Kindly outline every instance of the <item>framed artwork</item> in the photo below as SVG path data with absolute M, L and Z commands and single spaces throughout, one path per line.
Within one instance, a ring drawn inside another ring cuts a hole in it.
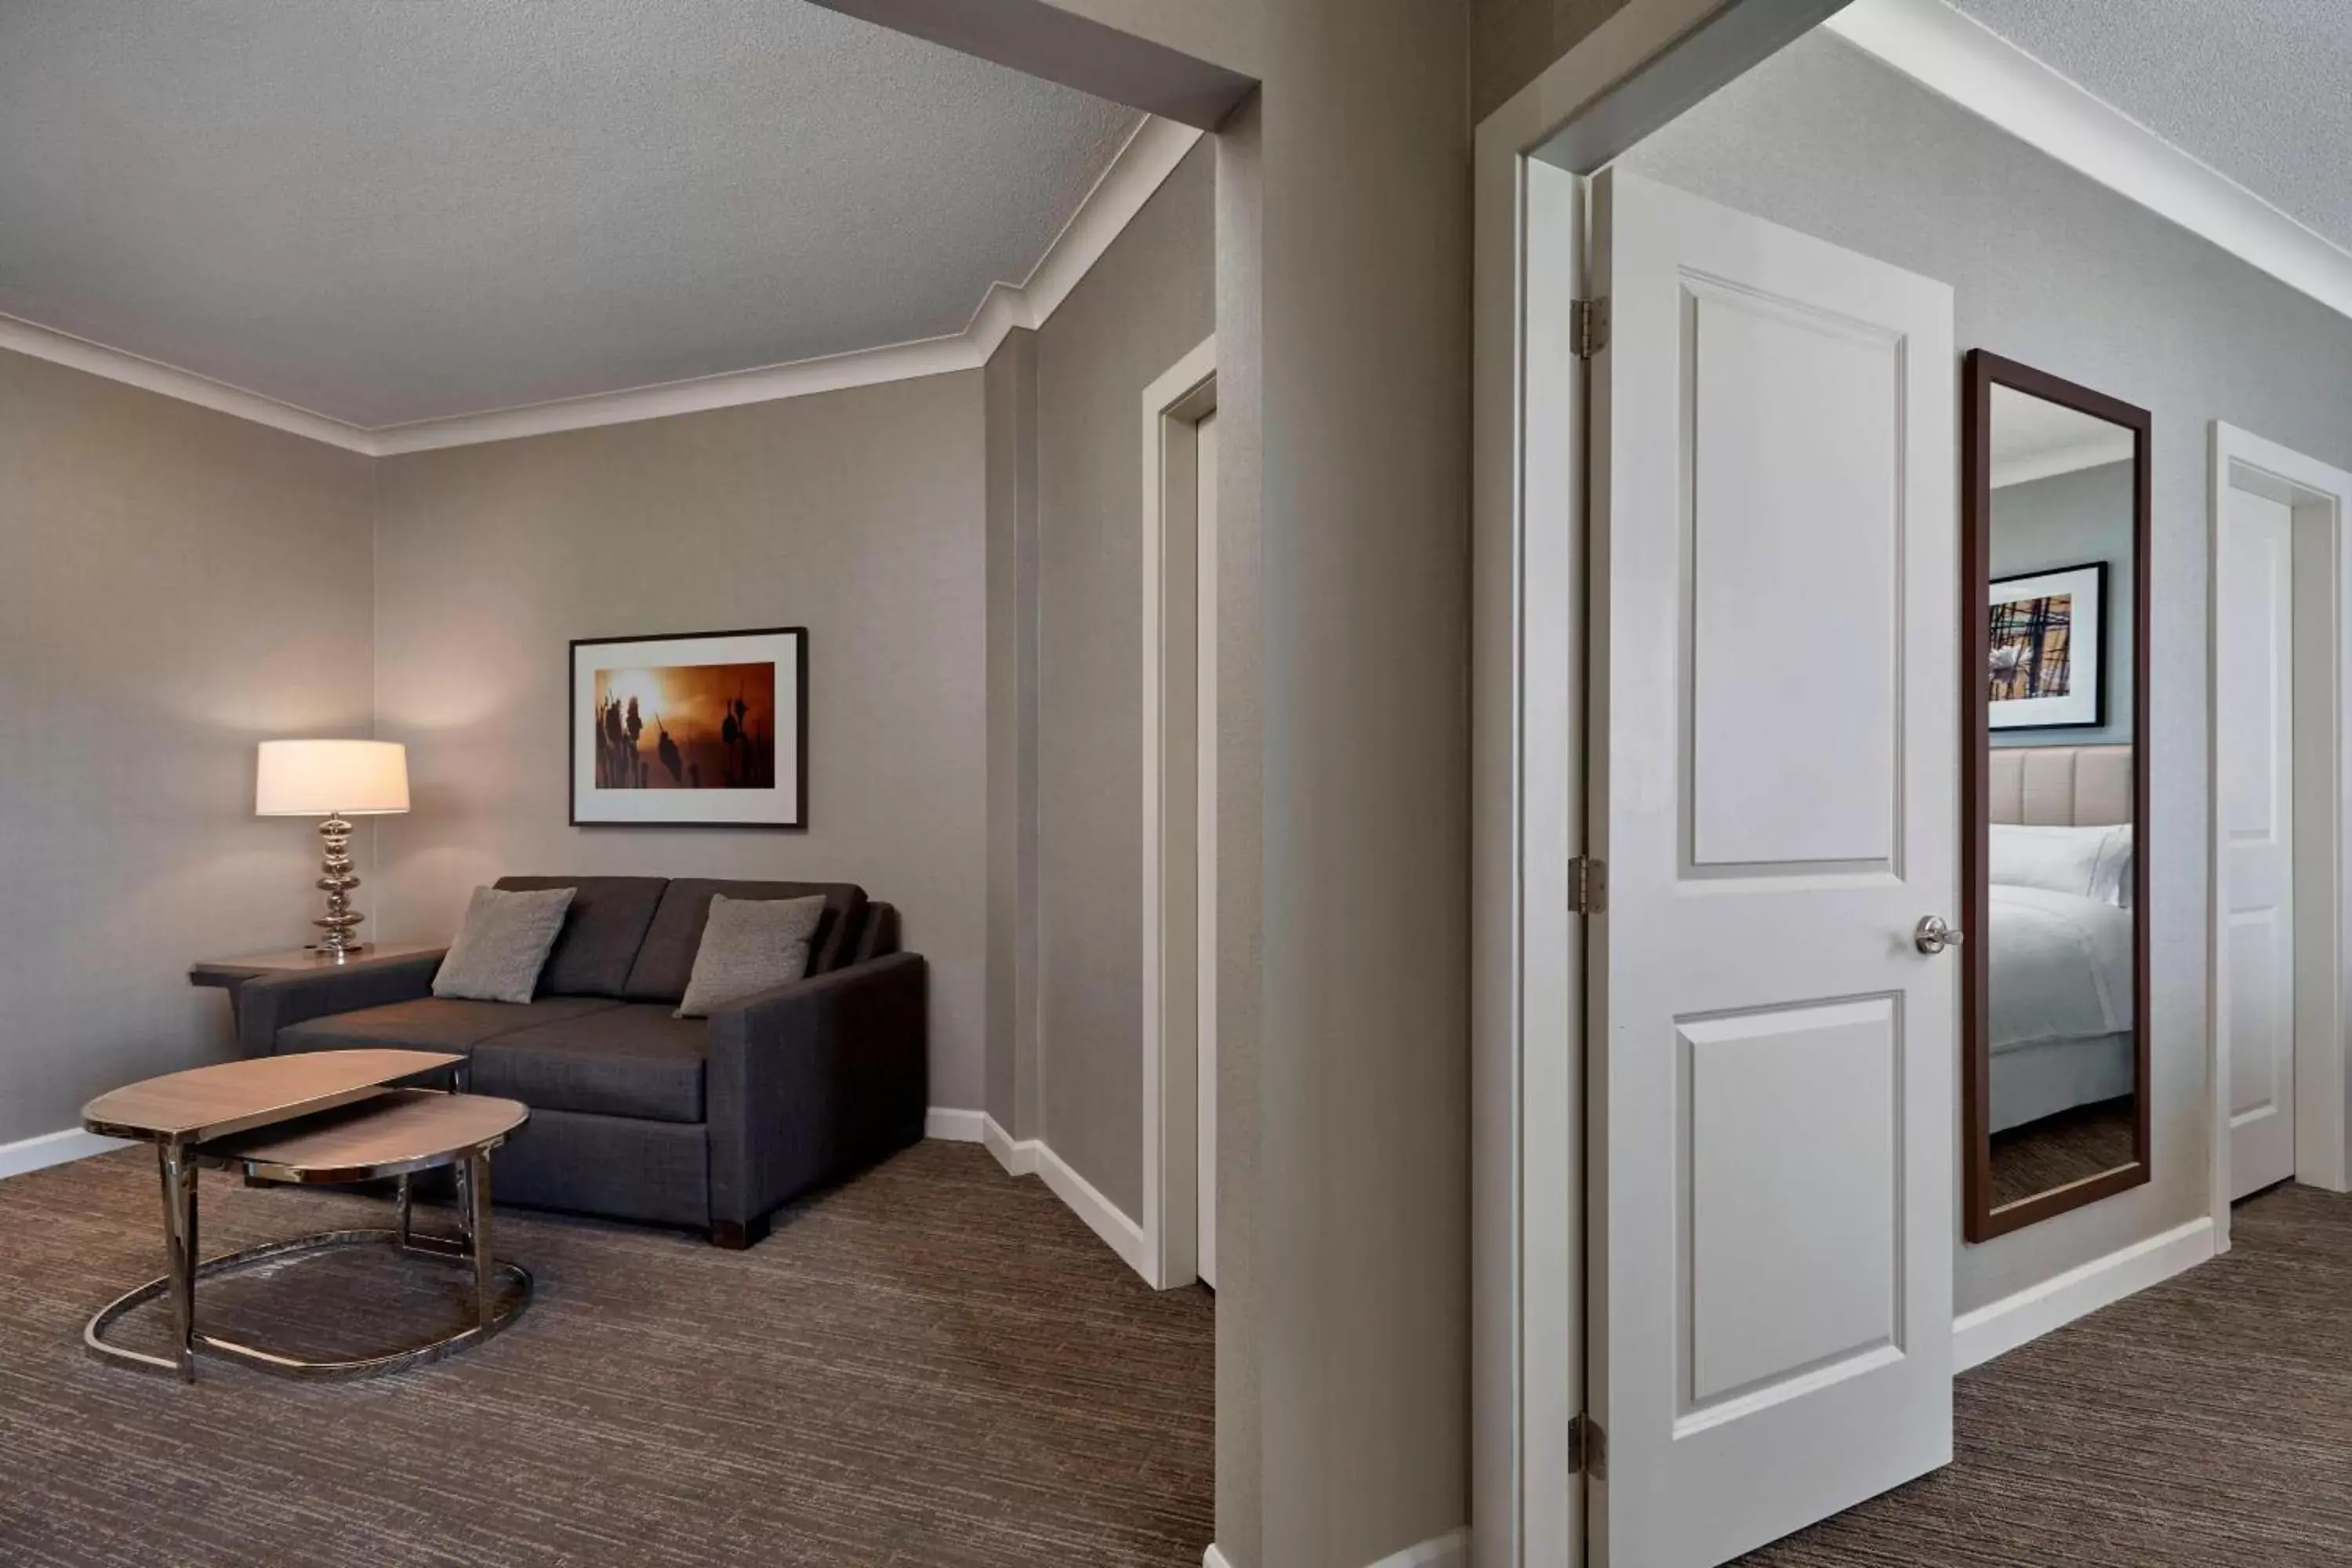
M 1992 581 L 1990 593 L 1989 725 L 1991 730 L 2088 728 L 2105 723 L 2104 671 L 2106 564 L 2100 563 Z
M 575 826 L 602 825 L 805 828 L 806 825 L 807 632 L 803 627 L 576 640 L 570 645 L 571 821 Z

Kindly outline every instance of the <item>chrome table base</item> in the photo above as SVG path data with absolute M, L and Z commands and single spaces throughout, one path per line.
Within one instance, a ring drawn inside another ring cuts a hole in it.
M 414 1231 L 408 1178 L 400 1178 L 398 1226 L 337 1230 L 264 1244 L 197 1263 L 196 1161 L 184 1145 L 158 1144 L 165 1221 L 168 1272 L 110 1301 L 89 1319 L 83 1334 L 86 1349 L 103 1361 L 194 1380 L 197 1352 L 211 1353 L 281 1376 L 357 1379 L 426 1364 L 481 1343 L 512 1324 L 530 1304 L 533 1277 L 519 1264 L 497 1262 L 492 1253 L 488 1158 L 479 1156 L 459 1163 L 462 1237 L 451 1239 Z M 195 1282 L 251 1267 L 359 1245 L 385 1245 L 398 1253 L 467 1268 L 474 1275 L 475 1322 L 465 1329 L 381 1354 L 352 1360 L 315 1361 L 205 1333 L 194 1325 Z M 175 1354 L 160 1357 L 109 1343 L 105 1334 L 125 1313 L 165 1296 L 170 1301 Z M 511 1287 L 500 1302 L 499 1280 Z

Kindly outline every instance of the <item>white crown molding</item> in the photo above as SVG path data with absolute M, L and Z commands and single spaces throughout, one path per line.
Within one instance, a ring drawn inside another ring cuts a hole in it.
M 178 368 L 115 349 L 11 316 L 0 315 L 0 348 L 57 363 L 252 422 L 356 452 L 373 453 L 371 433 L 360 427 Z
M 2119 430 L 2113 435 L 2069 447 L 1993 462 L 1990 473 L 1990 488 L 1999 489 L 2131 459 L 2135 455 L 2134 438 L 2130 431 Z
M 515 407 L 372 428 L 351 425 L 165 364 L 1 315 L 1 346 L 366 455 L 384 457 L 646 420 L 983 367 L 1011 330 L 1039 328 L 1063 302 L 1204 134 L 1172 121 L 1146 116 L 1021 285 L 992 284 L 961 333 L 802 361 Z
M 1147 116 L 1076 211 L 1019 289 L 1021 315 L 1013 324 L 1034 329 L 1042 326 L 1095 265 L 1202 137 L 1203 132 L 1170 121 Z
M 366 433 L 373 456 L 385 457 L 604 426 L 766 402 L 950 373 L 985 363 L 985 354 L 974 357 L 969 335 L 961 334 L 553 402 L 377 428 Z
M 2342 314 L 2352 316 L 2352 254 L 1940 0 L 1858 0 L 1823 24 L 1828 29 L 1895 69 L 2088 177 L 2157 213 Z

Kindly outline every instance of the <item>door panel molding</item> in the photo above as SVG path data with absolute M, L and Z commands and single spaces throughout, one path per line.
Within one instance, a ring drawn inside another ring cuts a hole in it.
M 1610 300 L 1609 339 L 1591 363 L 1588 845 L 1608 865 L 1606 910 L 1588 922 L 1588 1402 L 1607 1434 L 1607 1478 L 1589 1487 L 1592 1560 L 1708 1568 L 1950 1461 L 1957 963 L 1911 942 L 1921 916 L 1957 914 L 1958 689 L 1953 297 L 1946 286 L 1612 169 L 1592 182 L 1593 289 Z

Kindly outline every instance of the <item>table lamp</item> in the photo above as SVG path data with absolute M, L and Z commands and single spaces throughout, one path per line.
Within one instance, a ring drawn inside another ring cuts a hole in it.
M 399 743 L 352 740 L 283 740 L 259 742 L 256 796 L 256 815 L 320 816 L 324 858 L 317 887 L 327 892 L 327 913 L 312 921 L 326 932 L 315 948 L 337 961 L 365 947 L 352 940 L 352 931 L 365 918 L 349 907 L 348 891 L 360 884 L 348 852 L 353 825 L 346 816 L 397 814 L 410 809 L 404 746 Z

